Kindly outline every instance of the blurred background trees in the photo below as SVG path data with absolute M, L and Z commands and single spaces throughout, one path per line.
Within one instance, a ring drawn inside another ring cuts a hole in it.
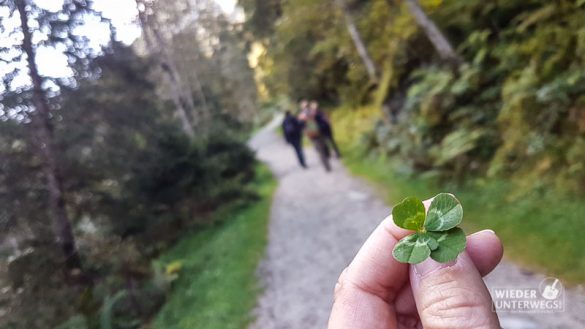
M 319 1 L 304 0 L 263 2 L 240 0 L 247 17 L 246 26 L 253 40 L 264 45 L 266 52 L 260 61 L 271 95 L 287 94 L 293 101 L 301 97 L 316 98 L 332 106 L 353 107 L 373 106 L 381 111 L 360 143 L 373 152 L 393 157 L 405 173 L 421 173 L 446 179 L 470 176 L 511 177 L 526 189 L 556 186 L 558 191 L 582 193 L 585 186 L 585 173 L 582 162 L 583 116 L 583 37 L 585 30 L 579 24 L 585 17 L 585 2 L 576 0 L 548 1 L 531 0 L 483 1 L 438 0 L 404 1 L 371 0 Z M 356 30 L 374 64 L 363 62 L 364 49 L 354 43 Z M 371 65 L 380 69 L 379 84 L 370 85 Z M 354 33 L 344 29 L 349 13 L 355 23 Z M 267 27 L 261 33 L 257 27 L 261 24 Z
M 0 71 L 4 80 L 0 92 L 0 284 L 0 328 L 96 328 L 105 323 L 114 328 L 136 328 L 162 304 L 170 281 L 165 268 L 151 259 L 180 237 L 181 232 L 208 224 L 219 205 L 254 200 L 246 185 L 254 176 L 254 158 L 243 142 L 262 115 L 258 103 L 275 104 L 279 111 L 302 98 L 318 99 L 352 124 L 364 124 L 365 128 L 345 132 L 363 157 L 373 154 L 393 159 L 401 175 L 423 176 L 451 182 L 502 178 L 514 186 L 515 193 L 552 191 L 580 199 L 585 189 L 585 0 L 516 0 L 494 1 L 464 0 L 238 0 L 241 10 L 228 17 L 213 0 L 133 0 L 135 25 L 140 27 L 141 35 L 131 46 L 117 40 L 121 31 L 89 1 L 62 0 L 63 6 L 53 7 L 41 0 L 4 0 L 0 2 Z M 66 70 L 58 75 L 44 74 L 46 49 L 60 52 L 66 60 Z M 94 41 L 97 21 L 108 40 Z
M 153 314 L 164 300 L 169 279 L 164 266 L 153 264 L 152 259 L 187 230 L 210 224 L 211 215 L 219 205 L 254 200 L 255 196 L 245 186 L 254 176 L 255 158 L 245 145 L 246 136 L 256 119 L 256 91 L 253 72 L 248 63 L 248 48 L 240 25 L 229 19 L 214 1 L 137 1 L 137 22 L 144 32 L 131 46 L 117 41 L 117 28 L 88 1 L 67 0 L 55 8 L 34 0 L 1 1 L 2 64 L 3 82 L 0 112 L 0 256 L 0 328 L 97 328 L 107 323 L 112 328 L 134 328 Z M 41 74 L 47 61 L 37 55 L 47 48 L 62 52 L 68 67 L 58 76 Z M 104 42 L 94 41 L 97 28 L 110 39 Z

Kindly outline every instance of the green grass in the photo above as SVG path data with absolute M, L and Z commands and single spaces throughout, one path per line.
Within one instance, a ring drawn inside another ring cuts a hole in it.
M 338 130 L 338 139 L 344 152 L 344 162 L 351 172 L 366 179 L 375 185 L 388 202 L 395 203 L 408 196 L 427 198 L 442 192 L 453 192 L 462 202 L 465 212 L 463 227 L 468 233 L 484 229 L 493 229 L 503 241 L 507 258 L 528 268 L 552 276 L 558 277 L 571 284 L 585 284 L 585 258 L 582 254 L 585 250 L 585 203 L 581 200 L 556 195 L 544 192 L 530 192 L 519 195 L 510 183 L 502 179 L 478 180 L 459 186 L 452 184 L 439 184 L 436 180 L 428 179 L 419 176 L 401 175 L 391 161 L 382 157 L 366 156 L 359 146 L 359 129 Z M 355 119 L 334 117 L 341 125 L 356 121 Z M 343 131 L 350 132 L 343 135 Z
M 267 240 L 267 231 L 271 197 L 276 185 L 268 169 L 260 166 L 254 187 L 262 199 L 251 205 L 225 208 L 216 213 L 221 223 L 186 236 L 174 247 L 159 258 L 165 264 L 179 261 L 182 265 L 178 278 L 174 283 L 168 300 L 152 323 L 152 328 L 169 329 L 215 329 L 246 328 L 252 319 L 251 312 L 255 305 L 260 289 L 255 273 L 257 266 L 263 255 Z

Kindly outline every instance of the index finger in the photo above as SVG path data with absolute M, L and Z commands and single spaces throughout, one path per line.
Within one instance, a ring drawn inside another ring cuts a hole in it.
M 392 221 L 392 216 L 388 216 L 373 232 L 361 248 L 351 263 L 341 275 L 335 289 L 335 297 L 329 321 L 328 329 L 381 328 L 395 328 L 397 324 L 396 313 L 392 303 L 400 290 L 408 281 L 408 265 L 397 262 L 393 257 L 391 252 L 398 240 L 410 232 L 399 228 Z
M 401 263 L 394 259 L 392 251 L 396 243 L 402 238 L 412 232 L 400 228 L 395 224 L 391 215 L 384 219 L 372 233 L 363 245 L 353 260 L 340 277 L 335 290 L 335 297 L 328 328 L 332 329 L 359 328 L 395 328 L 397 324 L 397 318 L 393 303 L 401 289 L 409 281 L 408 264 Z M 430 203 L 431 199 L 424 202 L 427 208 Z
M 401 288 L 407 281 L 409 276 L 408 271 L 408 264 L 398 262 L 392 255 L 392 251 L 396 243 L 404 237 L 413 232 L 399 227 L 395 224 L 391 215 L 388 215 L 379 225 L 368 238 L 344 273 L 344 279 L 356 286 L 358 288 L 375 295 L 381 298 L 387 302 L 393 301 Z M 432 199 L 423 201 L 425 208 L 429 207 Z
M 382 221 L 379 225 L 372 233 L 364 244 L 360 249 L 344 274 L 344 280 L 354 285 L 358 288 L 376 296 L 388 302 L 393 300 L 401 288 L 408 281 L 408 264 L 398 262 L 392 255 L 392 251 L 396 243 L 402 238 L 412 232 L 399 228 L 393 221 L 392 214 Z

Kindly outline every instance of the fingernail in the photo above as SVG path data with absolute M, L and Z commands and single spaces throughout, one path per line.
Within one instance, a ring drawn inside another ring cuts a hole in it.
M 447 268 L 455 265 L 457 261 L 457 259 L 454 260 L 446 263 L 441 263 L 437 262 L 430 258 L 418 264 L 414 264 L 414 270 L 416 274 L 420 277 L 426 276 L 427 275 L 437 270 Z
M 485 234 L 489 234 L 493 235 L 497 237 L 497 235 L 493 230 L 489 229 L 486 229 L 470 234 L 470 236 L 480 236 Z

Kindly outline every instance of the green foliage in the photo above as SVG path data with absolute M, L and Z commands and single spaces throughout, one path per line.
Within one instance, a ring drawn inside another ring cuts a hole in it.
M 220 206 L 243 204 L 257 200 L 256 191 L 248 187 L 255 175 L 255 157 L 245 144 L 245 132 L 233 117 L 227 113 L 216 116 L 205 139 L 189 140 L 179 132 L 170 107 L 156 95 L 156 85 L 149 80 L 152 64 L 149 59 L 137 56 L 131 48 L 114 43 L 103 55 L 90 62 L 84 78 L 80 77 L 75 85 L 61 87 L 59 94 L 53 97 L 55 145 L 67 200 L 67 209 L 75 230 L 77 245 L 83 264 L 82 272 L 72 273 L 69 281 L 65 281 L 62 269 L 64 260 L 54 245 L 52 228 L 47 220 L 46 183 L 41 171 L 34 141 L 30 135 L 31 123 L 20 117 L 3 116 L 0 122 L 0 178 L 0 224 L 3 240 L 10 234 L 18 246 L 17 250 L 3 250 L 0 262 L 0 312 L 10 309 L 0 320 L 0 327 L 33 329 L 60 326 L 64 328 L 137 328 L 160 308 L 172 283 L 174 273 L 168 275 L 150 261 L 189 231 L 212 224 L 218 218 L 213 215 Z
M 370 54 L 383 74 L 377 87 L 366 88 L 364 80 L 365 73 L 338 16 L 330 11 L 324 16 L 317 1 L 287 1 L 282 7 L 268 43 L 264 74 L 273 96 L 284 93 L 292 97 L 314 97 L 342 103 L 332 114 L 337 140 L 346 147 L 345 163 L 355 172 L 394 187 L 386 191 L 395 203 L 408 195 L 433 195 L 446 188 L 456 191 L 466 205 L 466 227 L 494 227 L 502 237 L 510 255 L 536 268 L 544 268 L 555 275 L 577 282 L 583 282 L 584 264 L 572 261 L 585 246 L 573 227 L 583 227 L 579 214 L 584 211 L 579 201 L 585 188 L 585 99 L 582 94 L 585 59 L 584 1 L 509 0 L 501 1 L 461 0 L 421 1 L 427 14 L 434 21 L 464 59 L 465 64 L 455 70 L 442 64 L 404 6 L 395 1 L 347 1 Z M 316 83 L 324 74 L 333 84 Z M 552 208 L 569 210 L 560 215 Z M 553 250 L 564 250 L 561 258 Z
M 60 266 L 63 260 L 60 250 L 56 244 L 37 244 L 36 248 L 30 247 L 22 253 L 13 256 L 0 266 L 0 282 L 4 288 L 1 297 L 3 302 L 0 306 L 11 311 L 4 314 L 0 320 L 0 328 L 21 329 L 54 327 L 59 325 L 66 319 L 72 318 L 78 309 L 84 292 L 83 288 L 76 286 L 68 286 L 63 282 Z M 81 319 L 69 319 L 74 323 L 79 323 Z M 33 311 L 36 316 L 29 316 Z
M 394 89 L 397 93 L 404 87 L 408 98 L 401 111 L 398 125 L 375 144 L 384 146 L 389 144 L 400 146 L 385 149 L 392 156 L 398 156 L 416 171 L 436 172 L 445 178 L 462 178 L 471 174 L 512 175 L 520 188 L 534 188 L 523 182 L 533 181 L 532 176 L 544 177 L 562 190 L 578 191 L 582 185 L 582 179 L 570 181 L 566 179 L 566 169 L 571 166 L 564 155 L 570 142 L 582 134 L 575 121 L 580 115 L 583 60 L 575 45 L 580 43 L 582 30 L 576 22 L 583 19 L 583 13 L 573 1 L 562 1 L 553 3 L 540 1 L 525 2 L 511 1 L 488 5 L 478 2 L 447 1 L 432 13 L 458 44 L 459 52 L 465 55 L 468 64 L 462 66 L 455 75 L 450 69 L 430 65 L 404 73 L 403 80 L 413 82 L 405 87 L 398 85 Z M 483 15 L 470 15 L 481 11 Z
M 404 263 L 417 264 L 427 259 L 431 253 L 431 249 L 430 246 L 437 246 L 436 240 L 428 235 L 423 233 L 415 233 L 400 240 L 395 246 L 392 252 L 395 259 Z
M 437 242 L 437 248 L 432 250 L 430 255 L 432 259 L 438 262 L 443 263 L 451 261 L 457 257 L 457 255 L 463 251 L 466 245 L 466 237 L 464 231 L 460 228 L 456 227 L 444 232 L 428 232 L 427 234 Z
M 499 178 L 479 179 L 456 185 L 451 182 L 440 182 L 434 177 L 408 175 L 405 171 L 401 162 L 393 159 L 370 154 L 364 157 L 364 151 L 346 142 L 340 142 L 344 156 L 344 162 L 352 173 L 363 177 L 376 186 L 389 203 L 396 203 L 410 195 L 431 196 L 448 189 L 454 192 L 465 206 L 466 219 L 462 226 L 468 231 L 480 230 L 489 227 L 497 233 L 505 246 L 507 257 L 528 269 L 542 272 L 574 284 L 585 283 L 585 260 L 581 255 L 585 245 L 581 232 L 585 229 L 585 223 L 582 219 L 585 206 L 579 197 L 570 196 L 548 189 L 535 190 L 518 194 L 516 185 L 509 180 Z M 344 120 L 346 116 L 335 114 L 334 121 L 338 118 Z
M 425 222 L 425 208 L 422 202 L 418 199 L 414 197 L 410 197 L 405 199 L 393 208 L 393 219 L 397 226 L 401 227 L 405 229 L 418 231 L 422 230 L 423 226 Z
M 454 260 L 465 248 L 466 240 L 464 232 L 459 228 L 454 228 L 462 221 L 463 215 L 462 206 L 456 198 L 450 194 L 440 193 L 434 197 L 425 216 L 425 208 L 422 202 L 418 199 L 411 197 L 405 199 L 393 207 L 392 214 L 394 222 L 399 227 L 410 230 L 415 230 L 415 233 L 401 239 L 395 246 L 392 252 L 394 257 L 400 262 L 414 264 L 420 263 L 430 256 L 435 260 L 444 263 Z
M 458 200 L 452 195 L 445 193 L 441 193 L 434 197 L 428 211 L 424 226 L 427 231 L 447 231 L 461 223 L 463 216 L 463 212 L 462 207 Z
M 88 329 L 88 326 L 87 321 L 84 316 L 80 315 L 76 315 L 71 318 L 63 323 L 55 327 L 55 329 Z
M 210 135 L 205 142 L 192 143 L 181 135 L 172 134 L 165 136 L 142 156 L 141 166 L 135 171 L 135 175 L 127 184 L 127 192 L 116 206 L 120 207 L 125 204 L 135 204 L 136 208 L 123 223 L 113 223 L 114 232 L 123 236 L 144 233 L 147 240 L 162 229 L 172 226 L 184 227 L 197 218 L 195 214 L 213 209 L 221 202 L 229 202 L 244 197 L 253 197 L 243 186 L 253 178 L 255 160 L 253 154 L 238 137 L 223 133 Z M 147 227 L 150 232 L 144 232 Z
M 281 0 L 239 0 L 238 3 L 243 8 L 246 15 L 246 29 L 252 32 L 257 39 L 261 39 L 269 37 L 274 31 L 274 26 L 281 13 Z
M 167 302 L 151 324 L 153 328 L 195 329 L 199 328 L 212 329 L 235 329 L 244 328 L 251 322 L 251 312 L 255 305 L 257 296 L 260 291 L 255 273 L 267 242 L 268 220 L 272 194 L 276 186 L 267 168 L 261 166 L 251 188 L 259 194 L 260 198 L 258 202 L 244 206 L 223 208 L 215 214 L 218 224 L 206 228 L 183 239 L 174 247 L 161 255 L 160 259 L 164 264 L 180 259 L 182 266 L 179 278 L 174 282 L 172 291 Z
M 265 44 L 268 53 L 260 59 L 260 65 L 265 73 L 264 82 L 267 86 L 272 97 L 286 95 L 295 100 L 302 98 L 313 98 L 328 102 L 337 102 L 341 100 L 348 103 L 357 104 L 368 99 L 373 86 L 369 85 L 367 73 L 348 33 L 344 21 L 344 16 L 332 2 L 322 2 L 309 0 L 287 1 L 271 1 L 263 2 L 242 0 L 247 17 L 247 24 L 251 32 L 256 35 L 256 40 Z M 388 22 L 392 20 L 392 12 L 387 10 L 388 6 L 384 0 L 369 1 L 352 4 L 353 16 L 372 55 L 375 60 L 383 61 L 387 58 L 385 51 L 388 47 L 386 35 L 391 32 L 409 33 L 412 29 L 403 32 L 400 28 L 390 31 Z M 270 7 L 277 8 L 278 20 L 272 21 L 270 13 L 263 17 L 257 15 L 258 12 L 273 12 Z M 262 26 L 264 32 L 259 36 L 254 26 Z M 269 25 L 264 22 L 271 19 Z
M 404 170 L 461 181 L 470 176 L 503 176 L 512 179 L 519 189 L 528 190 L 543 184 L 565 191 L 581 193 L 585 187 L 585 171 L 581 169 L 574 141 L 580 140 L 585 130 L 584 104 L 585 38 L 583 3 L 576 1 L 513 0 L 489 2 L 470 0 L 421 1 L 426 12 L 453 44 L 466 63 L 455 70 L 440 63 L 431 45 L 417 26 L 404 4 L 380 0 L 372 1 L 348 1 L 350 11 L 373 59 L 382 73 L 378 86 L 368 86 L 366 73 L 346 30 L 341 13 L 323 10 L 324 2 L 303 0 L 279 3 L 279 19 L 270 23 L 274 30 L 265 39 L 268 53 L 261 62 L 272 96 L 287 94 L 293 99 L 300 97 L 317 98 L 353 107 L 369 104 L 382 109 L 381 118 L 360 141 L 367 144 L 368 150 L 401 160 Z M 245 9 L 250 11 L 267 9 L 248 1 Z M 247 23 L 254 24 L 256 18 L 249 15 Z M 539 177 L 547 182 L 541 183 L 533 177 Z
M 125 290 L 120 290 L 122 291 L 117 292 L 113 297 L 107 296 L 104 300 L 100 314 L 100 329 L 113 329 L 112 319 L 113 315 L 113 309 L 116 303 L 118 302 L 128 294 Z

